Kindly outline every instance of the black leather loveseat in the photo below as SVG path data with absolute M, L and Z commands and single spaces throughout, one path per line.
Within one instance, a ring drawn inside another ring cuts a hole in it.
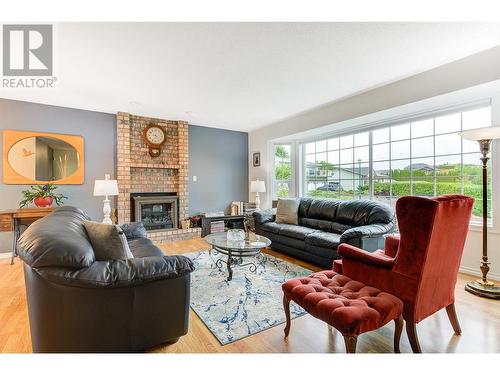
M 255 212 L 254 216 L 256 233 L 266 236 L 272 241 L 271 248 L 291 256 L 325 267 L 331 267 L 333 260 L 338 258 L 337 248 L 340 243 L 348 243 L 372 252 L 379 248 L 383 248 L 383 235 L 392 231 L 394 224 L 394 211 L 388 206 L 371 200 L 353 200 L 347 201 L 322 199 L 300 198 L 298 213 L 298 225 L 284 224 L 276 224 L 275 219 L 275 212 L 271 210 Z
M 46 217 L 32 224 L 18 240 L 17 251 L 24 262 L 24 268 L 33 352 L 120 352 L 139 351 L 166 342 L 174 342 L 181 336 L 187 333 L 190 295 L 190 273 L 194 269 L 191 260 L 182 256 L 165 256 L 146 236 L 143 225 L 129 225 L 123 228 L 134 258 L 127 260 L 96 261 L 93 249 L 82 222 L 89 219 L 85 213 L 75 207 L 61 207 Z

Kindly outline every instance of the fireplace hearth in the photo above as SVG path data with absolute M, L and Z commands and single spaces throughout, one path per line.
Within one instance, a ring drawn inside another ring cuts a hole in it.
M 167 193 L 137 193 L 132 195 L 133 203 L 132 205 L 133 209 L 132 216 L 135 221 L 142 222 L 148 231 L 160 231 L 178 229 L 178 196 Z

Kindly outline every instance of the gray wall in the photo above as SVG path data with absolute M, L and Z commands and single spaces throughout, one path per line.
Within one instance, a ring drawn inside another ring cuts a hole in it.
M 201 212 L 226 211 L 232 201 L 248 201 L 248 137 L 247 133 L 189 125 L 189 184 L 190 198 L 189 211 L 191 215 Z M 193 176 L 197 176 L 197 182 L 193 182 Z
M 116 122 L 115 115 L 81 110 L 16 101 L 0 99 L 0 130 L 8 129 L 71 134 L 83 136 L 85 141 L 85 179 L 83 185 L 61 185 L 58 190 L 69 198 L 65 204 L 78 206 L 86 210 L 91 217 L 97 219 L 102 216 L 102 197 L 93 197 L 93 189 L 94 179 L 103 178 L 106 172 L 114 176 L 115 170 L 115 132 Z M 22 185 L 3 185 L 3 171 L 0 170 L 0 210 L 17 208 L 21 197 L 21 191 L 28 186 Z M 11 233 L 0 233 L 0 252 L 10 251 Z M 0 145 L 3 145 L 2 137 L 0 133 Z
M 61 185 L 58 190 L 68 197 L 66 204 L 78 206 L 87 211 L 92 218 L 99 219 L 102 213 L 102 198 L 93 196 L 93 188 L 94 180 L 103 177 L 106 172 L 113 177 L 115 173 L 116 138 L 115 129 L 116 120 L 115 115 L 4 99 L 0 99 L 0 130 L 8 129 L 82 135 L 85 141 L 85 179 L 83 185 Z M 190 213 L 226 210 L 232 200 L 246 201 L 248 196 L 248 134 L 246 133 L 189 125 L 189 149 L 190 163 L 189 167 Z M 3 185 L 3 172 L 0 167 L 0 210 L 16 208 L 21 198 L 21 191 L 29 186 L 23 185 Z M 11 233 L 0 233 L 0 252 L 7 252 L 11 250 Z M 199 178 L 197 182 L 192 181 L 193 174 Z M 0 132 L 0 147 L 2 147 L 2 136 Z

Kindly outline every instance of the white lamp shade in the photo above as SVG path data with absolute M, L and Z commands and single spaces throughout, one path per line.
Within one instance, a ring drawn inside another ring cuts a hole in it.
M 119 194 L 117 180 L 113 180 L 109 179 L 109 175 L 105 175 L 105 179 L 103 180 L 95 180 L 94 189 L 94 196 L 114 196 Z
M 251 181 L 250 190 L 251 192 L 258 193 L 266 192 L 265 183 L 264 181 L 258 180 L 254 180 L 256 181 Z
M 462 138 L 473 141 L 488 140 L 492 140 L 500 138 L 500 126 L 496 126 L 494 127 L 487 127 L 468 130 L 460 133 L 459 134 Z

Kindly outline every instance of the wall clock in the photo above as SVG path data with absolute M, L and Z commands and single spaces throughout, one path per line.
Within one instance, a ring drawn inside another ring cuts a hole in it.
M 143 134 L 144 139 L 149 149 L 149 153 L 151 157 L 157 157 L 161 155 L 161 149 L 162 145 L 166 142 L 166 132 L 164 128 L 160 126 L 154 124 L 150 124 L 144 129 Z

